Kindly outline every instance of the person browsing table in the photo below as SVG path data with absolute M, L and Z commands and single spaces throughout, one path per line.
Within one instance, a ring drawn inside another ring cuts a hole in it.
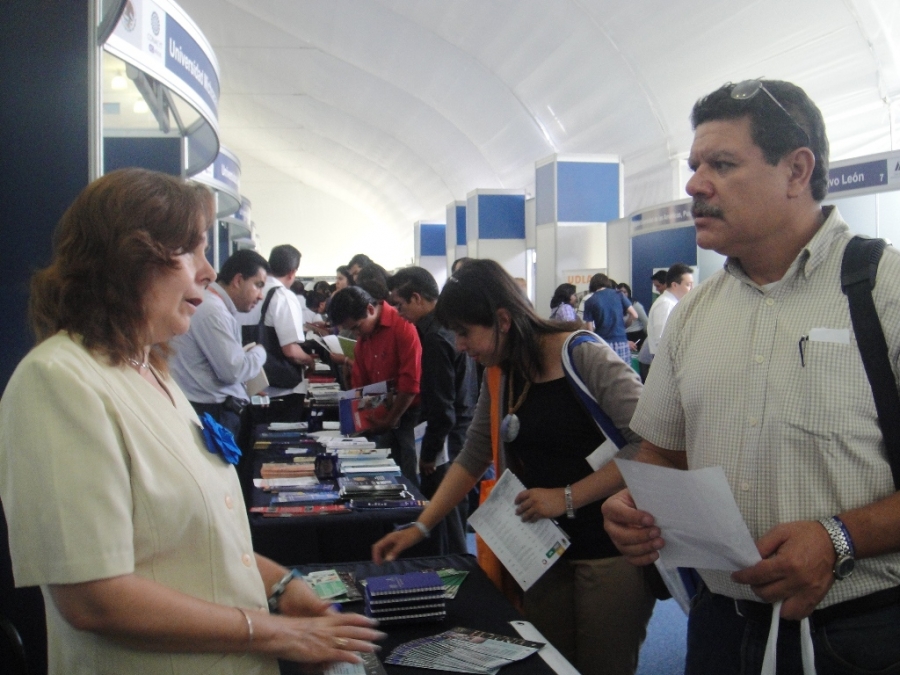
M 512 470 L 528 488 L 516 496 L 517 512 L 526 523 L 555 517 L 573 542 L 563 555 L 524 595 L 524 614 L 583 675 L 635 673 L 640 645 L 655 601 L 640 570 L 630 566 L 618 553 L 602 529 L 601 501 L 622 486 L 622 479 L 613 461 L 594 470 L 587 459 L 605 440 L 592 417 L 585 411 L 564 374 L 562 347 L 581 324 L 554 322 L 538 316 L 509 274 L 493 260 L 471 260 L 446 282 L 435 307 L 436 319 L 455 333 L 457 347 L 487 367 L 501 368 L 501 462 Z M 413 527 L 391 533 L 373 545 L 374 562 L 395 559 L 399 553 L 418 542 L 466 496 L 492 462 L 491 423 L 492 398 L 487 374 L 463 448 L 442 480 L 438 490 Z M 595 341 L 575 346 L 572 361 L 599 404 L 629 443 L 621 452 L 626 457 L 637 450 L 640 439 L 628 427 L 642 387 L 637 375 L 605 342 Z

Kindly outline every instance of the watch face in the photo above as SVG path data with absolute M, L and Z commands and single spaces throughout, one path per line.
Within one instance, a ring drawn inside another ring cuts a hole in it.
M 842 556 L 836 561 L 834 568 L 834 574 L 836 578 L 840 580 L 849 577 L 852 573 L 855 567 L 855 559 L 848 556 Z

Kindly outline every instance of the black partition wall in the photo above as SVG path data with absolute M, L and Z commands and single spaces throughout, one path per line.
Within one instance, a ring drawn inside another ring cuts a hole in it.
M 52 230 L 70 202 L 87 183 L 89 178 L 88 63 L 89 0 L 3 0 L 3 19 L 0 23 L 0 89 L 4 94 L 0 110 L 0 390 L 4 389 L 17 363 L 34 344 L 26 323 L 27 287 L 32 272 L 50 261 Z M 36 588 L 13 592 L 5 522 L 0 513 L 0 612 L 12 619 L 23 636 L 32 674 L 46 672 L 45 643 L 41 597 Z

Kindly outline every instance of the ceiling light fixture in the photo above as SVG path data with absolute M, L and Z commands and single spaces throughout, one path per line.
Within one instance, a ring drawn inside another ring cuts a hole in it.
M 143 114 L 149 112 L 149 107 L 147 103 L 142 99 L 135 101 L 133 108 L 133 112 L 137 114 Z
M 123 74 L 120 72 L 112 78 L 111 83 L 111 88 L 114 90 L 122 90 L 127 88 L 127 80 Z

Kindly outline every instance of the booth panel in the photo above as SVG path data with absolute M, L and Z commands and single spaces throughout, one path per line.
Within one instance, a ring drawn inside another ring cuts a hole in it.
M 607 238 L 607 232 L 606 223 L 567 224 L 558 224 L 556 232 L 556 248 L 557 286 L 561 281 L 561 273 L 566 270 L 608 267 Z
M 525 240 L 524 195 L 479 195 L 477 221 L 479 239 L 504 239 Z
M 420 224 L 420 248 L 418 252 L 420 257 L 443 256 L 446 260 L 446 250 L 445 225 L 441 224 Z
M 535 172 L 536 225 L 541 225 L 556 222 L 556 196 L 555 163 L 551 162 L 538 167 Z
M 559 162 L 557 166 L 557 197 L 559 222 L 607 222 L 620 217 L 619 198 L 619 163 L 569 162 Z
M 467 242 L 466 219 L 466 205 L 458 205 L 455 207 L 456 219 L 456 246 L 465 246 Z
M 181 176 L 182 153 L 181 146 L 181 139 L 176 137 L 106 137 L 103 142 L 104 152 L 104 172 L 108 173 L 116 169 L 131 167 L 139 167 L 162 172 L 175 176 Z
M 607 247 L 606 256 L 608 275 L 618 282 L 626 282 L 634 289 L 632 271 L 630 225 L 629 219 L 620 219 L 606 223 Z
M 520 240 L 483 239 L 478 241 L 477 255 L 478 259 L 492 259 L 496 261 L 509 273 L 514 277 L 527 278 L 527 258 L 524 242 Z
M 652 286 L 650 280 L 655 268 L 667 268 L 678 261 L 691 266 L 697 265 L 697 250 L 694 226 L 688 226 L 648 233 L 632 238 L 631 246 L 633 297 L 639 301 L 646 307 L 650 306 L 652 299 Z
M 697 266 L 699 269 L 699 274 L 695 280 L 695 284 L 699 284 L 722 269 L 727 257 L 711 250 L 699 248 L 696 249 L 697 255 Z M 648 278 L 648 288 L 650 283 Z
M 549 318 L 550 310 L 549 304 L 556 287 L 561 282 L 557 281 L 558 271 L 555 263 L 557 256 L 557 233 L 558 229 L 555 223 L 536 225 L 536 252 L 535 307 L 538 315 Z
M 878 225 L 878 236 L 885 238 L 892 242 L 895 246 L 900 247 L 900 191 L 895 191 L 883 193 L 878 195 L 879 214 Z
M 429 271 L 434 277 L 439 289 L 443 287 L 448 275 L 447 268 L 447 261 L 446 256 L 423 256 L 419 260 L 419 266 Z
M 229 235 L 229 227 L 227 223 L 220 221 L 218 223 L 218 238 L 217 243 L 218 249 L 217 270 L 221 269 L 221 265 L 229 258 L 231 249 Z
M 834 204 L 839 210 L 841 215 L 854 233 L 872 237 L 881 236 L 878 232 L 879 218 L 879 198 L 883 195 L 871 194 L 832 199 L 828 199 L 827 203 Z

